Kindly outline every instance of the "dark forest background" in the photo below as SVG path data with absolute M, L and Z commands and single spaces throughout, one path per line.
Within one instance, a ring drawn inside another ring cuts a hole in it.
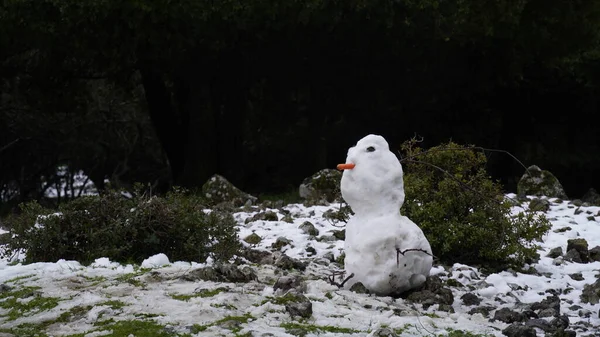
M 384 135 L 393 149 L 414 136 L 422 137 L 425 148 L 449 141 L 509 151 L 527 165 L 535 164 L 559 177 L 570 197 L 579 197 L 591 187 L 600 188 L 599 114 L 600 74 L 600 0 L 280 0 L 245 1 L 157 0 L 153 1 L 5 0 L 0 7 L 0 189 L 10 204 L 42 197 L 45 182 L 53 180 L 58 164 L 83 171 L 102 189 L 106 177 L 113 185 L 126 187 L 137 181 L 147 183 L 160 192 L 173 185 L 199 187 L 213 174 L 219 173 L 244 190 L 255 193 L 276 193 L 296 188 L 302 179 L 318 170 L 344 161 L 347 149 L 369 132 Z M 489 152 L 489 172 L 511 192 L 525 169 L 505 154 Z

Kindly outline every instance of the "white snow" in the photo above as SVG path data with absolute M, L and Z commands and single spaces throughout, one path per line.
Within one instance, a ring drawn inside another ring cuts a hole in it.
M 568 202 L 550 199 L 551 209 L 546 213 L 553 227 L 541 243 L 540 261 L 532 265 L 542 275 L 532 275 L 506 271 L 486 275 L 476 267 L 458 264 L 448 267 L 435 265 L 430 272 L 444 280 L 451 277 L 466 286 L 450 288 L 454 295 L 454 313 L 439 311 L 435 305 L 426 310 L 401 299 L 355 293 L 330 285 L 326 279 L 331 272 L 341 270 L 333 264 L 322 263 L 324 253 L 332 252 L 337 258 L 343 250 L 344 241 L 316 241 L 297 227 L 309 220 L 320 232 L 320 236 L 331 236 L 331 231 L 343 229 L 342 223 L 334 223 L 322 216 L 326 210 L 339 208 L 339 204 L 308 207 L 298 204 L 289 205 L 280 210 L 272 209 L 281 219 L 287 211 L 293 216 L 293 223 L 282 221 L 254 221 L 244 225 L 244 220 L 257 213 L 240 211 L 235 214 L 242 238 L 254 232 L 264 239 L 252 248 L 271 251 L 270 245 L 279 237 L 289 238 L 293 243 L 281 249 L 289 256 L 311 262 L 304 273 L 307 296 L 313 304 L 313 316 L 307 320 L 292 319 L 283 306 L 269 300 L 278 295 L 271 287 L 279 276 L 276 267 L 253 265 L 259 281 L 237 284 L 224 282 L 188 281 L 182 278 L 193 270 L 210 264 L 200 264 L 193 261 L 170 262 L 166 256 L 159 255 L 148 257 L 148 263 L 152 263 L 152 271 L 131 265 L 122 265 L 101 256 L 87 267 L 75 261 L 62 260 L 52 263 L 35 263 L 26 265 L 0 258 L 0 284 L 16 289 L 36 286 L 40 297 L 55 297 L 60 299 L 57 306 L 48 310 L 22 312 L 18 319 L 10 320 L 6 315 L 9 310 L 2 307 L 3 299 L 0 291 L 0 331 L 13 329 L 27 323 L 35 324 L 55 320 L 61 315 L 76 308 L 87 308 L 83 315 L 73 317 L 71 321 L 50 324 L 45 328 L 47 336 L 65 336 L 82 333 L 91 336 L 111 335 L 110 319 L 117 321 L 153 321 L 168 328 L 174 335 L 209 336 L 233 336 L 232 327 L 220 322 L 224 317 L 251 315 L 251 319 L 239 325 L 239 336 L 249 332 L 254 336 L 291 336 L 288 323 L 313 327 L 306 336 L 368 336 L 381 326 L 398 330 L 400 336 L 444 335 L 455 329 L 493 336 L 502 336 L 501 330 L 509 325 L 499 321 L 491 321 L 480 314 L 467 314 L 474 307 L 463 305 L 460 297 L 466 293 L 474 293 L 483 299 L 481 306 L 490 306 L 496 309 L 541 301 L 548 296 L 550 290 L 560 291 L 561 313 L 568 315 L 571 327 L 587 325 L 588 332 L 578 331 L 578 336 L 593 335 L 600 326 L 599 306 L 581 302 L 580 296 L 584 286 L 595 282 L 600 269 L 600 262 L 583 264 L 567 262 L 557 266 L 546 255 L 550 249 L 560 246 L 565 252 L 568 239 L 574 237 L 586 238 L 590 248 L 600 244 L 600 207 L 587 206 L 575 207 Z M 568 275 L 580 272 L 584 280 L 576 282 Z M 200 297 L 201 290 L 213 290 L 214 296 Z M 310 257 L 305 247 L 314 247 L 317 255 Z M 195 325 L 203 327 L 193 334 L 190 329 Z M 572 229 L 566 232 L 554 232 L 566 226 Z M 592 313 L 589 317 L 580 316 L 580 311 Z M 336 332 L 318 327 L 337 327 Z M 516 212 L 526 205 L 514 206 Z M 583 212 L 575 215 L 576 208 Z M 189 298 L 178 299 L 178 295 Z M 219 292 L 218 288 L 229 289 Z M 538 336 L 544 335 L 539 329 Z
M 142 268 L 154 268 L 168 265 L 171 263 L 170 262 L 167 256 L 163 253 L 159 253 L 159 254 L 154 255 L 144 260 L 143 261 L 141 265 Z

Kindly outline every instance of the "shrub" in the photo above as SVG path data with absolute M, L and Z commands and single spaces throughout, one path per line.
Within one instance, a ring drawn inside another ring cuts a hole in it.
M 231 214 L 213 211 L 208 214 L 204 212 L 201 199 L 195 196 L 189 195 L 184 191 L 175 189 L 163 197 L 149 196 L 139 193 L 128 199 L 120 191 L 109 191 L 100 196 L 82 197 L 59 206 L 58 212 L 54 212 L 34 202 L 21 205 L 21 213 L 7 219 L 10 235 L 5 255 L 10 255 L 23 249 L 26 254 L 25 262 L 54 261 L 61 259 L 70 259 L 88 263 L 99 257 L 106 257 L 118 262 L 140 262 L 145 258 L 158 253 L 164 253 L 172 260 L 180 260 L 204 262 L 210 256 L 217 260 L 227 259 L 237 253 L 241 246 L 238 240 L 235 222 Z
M 511 203 L 505 199 L 500 185 L 487 175 L 485 167 L 487 161 L 484 154 L 471 146 L 463 146 L 450 142 L 425 151 L 418 147 L 415 140 L 405 142 L 402 146 L 405 157 L 401 160 L 405 170 L 405 184 L 406 200 L 401 212 L 422 228 L 432 247 L 433 252 L 442 262 L 449 263 L 481 264 L 491 268 L 508 266 L 520 266 L 538 258 L 536 240 L 540 240 L 550 227 L 548 220 L 544 217 L 531 212 L 522 212 L 516 215 L 511 215 Z

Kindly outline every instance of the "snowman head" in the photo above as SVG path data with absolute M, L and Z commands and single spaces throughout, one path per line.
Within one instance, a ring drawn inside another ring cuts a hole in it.
M 387 141 L 379 135 L 368 135 L 357 142 L 355 146 L 349 149 L 345 164 L 338 165 L 338 168 L 344 170 L 341 182 L 341 191 L 344 199 L 357 215 L 383 215 L 392 212 L 398 213 L 404 201 L 403 172 L 402 167 L 395 154 L 390 151 Z

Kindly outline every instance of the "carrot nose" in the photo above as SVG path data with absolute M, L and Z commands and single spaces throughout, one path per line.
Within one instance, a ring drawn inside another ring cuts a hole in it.
M 338 170 L 344 170 L 348 169 L 349 170 L 354 168 L 355 166 L 355 164 L 351 163 L 346 163 L 344 164 L 338 164 L 337 167 Z

